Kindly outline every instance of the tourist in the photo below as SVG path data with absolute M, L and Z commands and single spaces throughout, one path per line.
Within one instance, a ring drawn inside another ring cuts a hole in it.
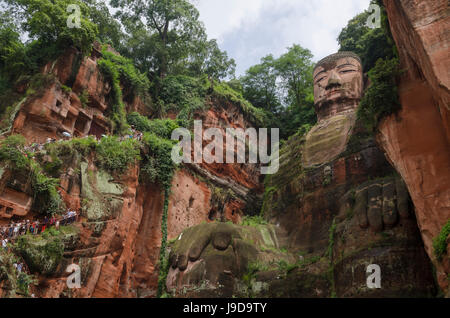
M 44 232 L 47 226 L 48 220 L 47 216 L 45 216 L 42 226 L 42 228 L 41 232 Z
M 10 238 L 12 237 L 14 228 L 13 223 L 11 223 L 9 228 L 8 231 L 9 231 L 8 236 Z
M 20 223 L 17 223 L 14 228 L 14 238 L 18 236 L 21 225 Z

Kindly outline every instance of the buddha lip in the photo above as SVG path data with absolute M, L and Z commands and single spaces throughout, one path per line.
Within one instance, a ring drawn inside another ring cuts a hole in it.
M 328 96 L 336 92 L 339 92 L 344 90 L 341 88 L 337 88 L 339 89 L 333 89 L 327 92 L 326 95 L 327 96 Z

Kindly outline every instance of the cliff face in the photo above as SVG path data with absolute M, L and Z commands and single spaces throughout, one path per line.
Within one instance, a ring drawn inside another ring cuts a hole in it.
M 133 163 L 126 172 L 119 175 L 111 175 L 97 167 L 92 158 L 75 153 L 62 164 L 62 172 L 57 176 L 60 181 L 59 191 L 67 208 L 81 212 L 80 221 L 73 226 L 76 239 L 65 245 L 64 256 L 52 274 L 38 274 L 38 285 L 32 290 L 37 297 L 155 297 L 158 283 L 164 192 L 158 184 L 145 184 L 139 181 L 139 166 Z M 96 64 L 102 53 L 95 49 L 90 57 L 81 59 L 75 50 L 69 50 L 56 61 L 45 66 L 43 72 L 46 85 L 29 93 L 18 108 L 10 133 L 25 135 L 28 144 L 43 143 L 49 138 L 61 139 L 64 131 L 75 137 L 98 136 L 112 132 L 107 116 L 110 85 L 102 76 Z M 192 164 L 179 167 L 173 177 L 167 217 L 167 235 L 169 240 L 177 237 L 184 229 L 206 222 L 221 220 L 240 221 L 245 210 L 258 209 L 257 205 L 262 189 L 258 170 L 250 165 L 240 164 L 215 165 L 211 164 Z M 0 226 L 6 225 L 9 220 L 20 221 L 36 217 L 32 209 L 32 193 L 26 176 L 13 175 L 9 170 L 1 168 L 0 189 Z M 238 106 L 211 99 L 206 110 L 196 113 L 194 118 L 202 120 L 204 129 L 211 127 L 221 128 L 224 132 L 226 127 L 245 128 L 252 126 L 244 117 Z M 82 288 L 70 290 L 66 286 L 67 266 L 74 263 L 80 265 L 82 277 Z M 127 111 L 137 111 L 142 114 L 150 112 L 139 97 L 129 98 L 124 92 Z M 226 200 L 220 194 L 230 190 L 235 194 Z M 0 295 L 7 296 L 10 288 L 4 284 Z M 43 152 L 43 159 L 50 163 L 54 160 Z
M 444 225 L 450 218 L 450 96 L 449 88 L 450 82 L 449 70 L 450 66 L 449 53 L 450 37 L 448 33 L 450 24 L 448 1 L 443 0 L 423 1 L 394 1 L 384 0 L 393 36 L 399 51 L 402 73 L 399 83 L 399 94 L 402 107 L 399 113 L 383 120 L 379 127 L 378 139 L 389 159 L 405 181 L 414 203 L 417 219 L 426 250 L 436 266 L 439 284 L 445 290 L 448 286 L 448 275 L 450 271 L 450 263 L 448 258 L 441 263 L 436 260 L 433 252 L 432 241 L 439 233 Z
M 172 180 L 167 216 L 168 259 L 167 292 L 183 297 L 240 296 L 282 297 L 383 297 L 428 296 L 436 294 L 429 258 L 435 261 L 440 287 L 447 288 L 450 262 L 447 257 L 441 263 L 434 259 L 432 241 L 450 217 L 450 175 L 448 63 L 448 11 L 445 1 L 389 1 L 385 2 L 404 70 L 399 86 L 402 109 L 397 115 L 384 119 L 375 140 L 356 119 L 356 104 L 333 108 L 306 136 L 293 135 L 280 150 L 280 169 L 276 174 L 267 176 L 264 183 L 257 164 L 183 164 L 176 170 Z M 68 231 L 60 234 L 64 249 L 61 260 L 43 258 L 41 246 L 47 238 L 38 238 L 23 256 L 38 279 L 38 285 L 31 290 L 38 297 L 155 297 L 158 285 L 160 251 L 163 233 L 164 190 L 160 185 L 141 181 L 139 163 L 131 163 L 125 173 L 111 174 L 101 169 L 92 157 L 75 152 L 65 160 L 59 173 L 59 191 L 66 207 L 80 212 L 80 219 Z M 43 68 L 44 85 L 35 91 L 29 90 L 17 105 L 10 132 L 24 135 L 28 144 L 45 142 L 49 138 L 61 139 L 65 131 L 76 137 L 109 135 L 113 129 L 108 116 L 110 85 L 102 76 L 97 63 L 101 54 L 97 48 L 90 57 L 82 59 L 73 49 Z M 32 209 L 33 195 L 27 175 L 16 174 L 0 166 L 0 225 L 37 217 Z M 217 128 L 225 135 L 226 128 L 247 128 L 253 126 L 236 103 L 212 96 L 207 101 L 206 108 L 195 113 L 194 118 L 203 122 L 203 129 Z M 65 268 L 72 263 L 81 267 L 82 289 L 67 289 Z M 371 263 L 381 266 L 382 290 L 367 289 L 366 270 Z M 148 105 L 122 87 L 126 110 L 149 114 Z M 0 296 L 8 296 L 13 287 L 3 281 L 0 285 Z M 243 215 L 257 215 L 261 210 L 265 219 L 255 218 L 242 225 Z M 54 158 L 40 149 L 44 163 L 52 164 Z
M 167 289 L 175 295 L 183 297 L 222 296 L 307 297 L 377 297 L 426 296 L 435 294 L 430 262 L 424 250 L 407 189 L 403 182 L 378 148 L 374 140 L 355 119 L 355 113 L 350 112 L 343 115 L 337 115 L 320 122 L 305 136 L 294 135 L 282 148 L 280 154 L 280 168 L 277 174 L 266 176 L 266 189 L 262 212 L 270 224 L 251 223 L 246 226 L 220 225 L 202 226 L 185 230 L 173 245 L 169 260 L 171 266 L 167 281 Z M 377 264 L 382 268 L 383 288 L 379 290 L 368 289 L 366 285 L 366 267 L 371 264 Z

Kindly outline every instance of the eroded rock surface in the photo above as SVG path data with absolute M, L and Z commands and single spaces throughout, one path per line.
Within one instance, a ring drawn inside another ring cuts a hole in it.
M 450 21 L 448 2 L 444 0 L 422 1 L 395 1 L 385 0 L 385 4 L 393 36 L 399 51 L 402 73 L 399 83 L 399 95 L 402 108 L 398 113 L 383 120 L 379 127 L 378 140 L 391 162 L 404 179 L 413 200 L 419 226 L 426 250 L 436 267 L 439 284 L 444 290 L 448 289 L 448 275 L 450 271 L 450 261 L 447 257 L 442 263 L 435 260 L 432 242 L 450 218 L 450 96 L 450 76 L 448 71 L 450 67 L 449 47 L 450 39 L 448 33 Z
M 279 257 L 272 263 L 260 258 L 261 244 L 254 236 L 249 243 L 246 230 L 225 224 L 203 226 L 187 229 L 173 247 L 170 260 L 171 267 L 167 281 L 168 290 L 179 296 L 229 295 L 245 295 L 268 297 L 376 297 L 432 296 L 436 293 L 429 259 L 425 252 L 407 189 L 403 181 L 376 145 L 375 140 L 356 119 L 355 111 L 362 93 L 362 73 L 359 58 L 347 51 L 326 58 L 318 63 L 314 72 L 315 80 L 316 110 L 319 122 L 306 136 L 293 135 L 282 148 L 280 154 L 280 169 L 276 174 L 268 176 L 265 183 L 266 189 L 262 212 L 265 218 L 275 225 L 277 246 L 286 252 L 286 258 Z M 380 264 L 384 287 L 380 290 L 367 288 L 366 269 L 371 264 Z M 243 237 L 247 237 L 245 250 L 238 243 Z M 259 262 L 257 266 L 248 262 L 251 258 Z M 246 272 L 241 266 L 247 262 Z M 260 230 L 265 225 L 256 225 Z

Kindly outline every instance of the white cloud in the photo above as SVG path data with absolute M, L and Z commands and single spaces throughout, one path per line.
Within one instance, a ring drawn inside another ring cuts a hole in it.
M 248 67 L 259 62 L 260 58 L 268 54 L 278 56 L 284 52 L 287 47 L 295 43 L 311 50 L 315 61 L 338 50 L 338 44 L 336 39 L 340 31 L 352 17 L 368 8 L 370 0 L 192 0 L 200 12 L 200 18 L 205 24 L 209 37 L 218 39 L 222 49 L 226 49 L 230 56 L 236 59 L 238 75 L 243 74 Z

